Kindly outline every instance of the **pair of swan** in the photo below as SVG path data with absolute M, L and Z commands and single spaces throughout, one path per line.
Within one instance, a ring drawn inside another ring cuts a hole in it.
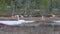
M 24 23 L 31 23 L 36 21 L 30 20 L 32 21 L 27 20 L 29 21 L 23 20 L 19 20 L 19 15 L 17 15 L 18 19 L 17 21 L 0 21 L 1 24 L 10 25 L 18 25 Z

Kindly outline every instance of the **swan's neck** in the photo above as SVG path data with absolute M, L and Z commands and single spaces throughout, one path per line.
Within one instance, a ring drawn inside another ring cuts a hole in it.
M 19 15 L 16 15 L 18 22 L 19 20 Z
M 18 16 L 18 22 L 19 20 L 19 14 Z

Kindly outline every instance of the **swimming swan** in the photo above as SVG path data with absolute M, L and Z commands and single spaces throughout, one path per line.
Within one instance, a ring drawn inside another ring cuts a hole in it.
M 52 21 L 55 22 L 60 23 L 60 20 L 54 20 L 56 21 Z
M 1 24 L 10 25 L 18 25 L 24 23 L 31 23 L 36 21 L 29 21 L 23 20 L 19 20 L 19 15 L 17 15 L 18 19 L 17 21 L 0 21 Z

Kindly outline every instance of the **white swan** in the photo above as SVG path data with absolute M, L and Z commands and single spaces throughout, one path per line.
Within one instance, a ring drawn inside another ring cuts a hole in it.
M 23 20 L 19 20 L 19 15 L 17 15 L 18 19 L 17 21 L 0 21 L 1 24 L 10 25 L 18 25 L 24 23 L 31 23 L 36 21 L 29 21 Z
M 56 20 L 52 22 L 60 23 L 60 20 Z

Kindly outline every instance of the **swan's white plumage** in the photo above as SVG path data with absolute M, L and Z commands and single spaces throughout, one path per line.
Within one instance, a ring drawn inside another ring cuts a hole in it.
M 32 21 L 27 20 L 29 21 L 23 20 L 19 20 L 19 19 L 19 15 L 16 15 L 16 16 L 18 19 L 17 21 L 0 21 L 1 24 L 10 25 L 18 25 L 24 23 L 29 23 L 36 22 L 32 20 Z
M 20 20 L 18 21 L 0 21 L 0 23 L 8 25 L 18 25 L 24 23 L 31 23 L 36 21 L 30 21 Z
M 23 20 L 19 21 L 21 20 L 17 21 L 0 21 L 0 23 L 8 25 L 17 25 L 22 23 L 26 21 L 21 21 Z
M 53 22 L 60 23 L 60 21 L 58 19 L 57 21 L 53 21 Z

